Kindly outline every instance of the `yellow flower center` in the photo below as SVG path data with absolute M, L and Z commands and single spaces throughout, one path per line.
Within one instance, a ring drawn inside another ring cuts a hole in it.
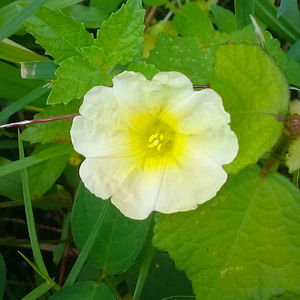
M 168 165 L 175 162 L 175 158 L 184 153 L 185 144 L 183 135 L 178 132 L 177 120 L 168 114 L 160 112 L 158 114 L 142 113 L 132 119 L 130 131 L 131 135 L 132 153 L 136 158 L 140 166 L 144 168 L 155 168 L 164 165 Z

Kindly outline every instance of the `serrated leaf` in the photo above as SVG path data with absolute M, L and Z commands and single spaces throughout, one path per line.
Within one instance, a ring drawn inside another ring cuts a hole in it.
M 36 41 L 46 49 L 46 53 L 53 57 L 56 63 L 60 63 L 65 59 L 77 55 L 83 55 L 80 49 L 83 47 L 91 46 L 93 43 L 93 36 L 85 30 L 83 25 L 72 18 L 65 15 L 60 11 L 43 7 L 33 16 L 28 19 L 25 23 L 28 31 L 36 37 Z
M 238 29 L 237 20 L 234 14 L 230 11 L 229 10 L 217 5 L 212 5 L 211 10 L 213 14 L 214 20 L 220 32 L 223 32 L 230 33 Z
M 213 32 L 214 30 L 212 24 L 210 20 L 207 12 L 202 11 L 196 3 L 191 2 L 182 6 L 178 13 L 174 16 L 173 23 L 175 28 L 181 35 L 186 36 L 198 36 L 200 42 L 205 45 L 211 41 Z
M 235 160 L 230 164 L 226 166 L 227 171 L 232 172 L 236 172 L 249 164 L 254 163 L 267 151 L 271 149 L 278 139 L 283 129 L 283 123 L 277 120 L 276 115 L 283 115 L 287 113 L 289 96 L 288 86 L 286 80 L 275 63 L 258 47 L 251 45 L 244 44 L 236 45 L 224 45 L 219 47 L 216 56 L 216 72 L 211 82 L 211 86 L 222 98 L 225 110 L 231 114 L 231 127 L 238 137 L 239 147 L 239 151 Z
M 300 140 L 298 139 L 292 141 L 289 147 L 288 152 L 286 156 L 286 163 L 289 169 L 289 172 L 292 173 L 298 170 L 300 170 Z
M 86 57 L 80 56 L 74 56 L 64 60 L 60 65 L 56 72 L 57 80 L 53 82 L 51 91 L 47 101 L 48 104 L 52 104 L 67 103 L 74 99 L 79 99 L 89 90 L 93 87 L 99 85 L 107 85 L 109 82 L 109 75 L 105 73 L 98 68 L 91 64 Z
M 2 299 L 4 294 L 6 279 L 6 268 L 5 263 L 1 254 L 0 252 L 0 299 Z
M 32 143 L 46 143 L 56 141 L 70 141 L 70 130 L 72 122 L 72 119 L 65 119 L 52 122 L 39 123 L 35 124 L 28 125 L 26 129 L 22 132 L 22 138 L 24 141 L 28 141 Z M 73 101 L 66 105 L 62 104 L 47 106 L 44 111 L 36 114 L 33 119 L 39 119 L 52 117 L 65 115 L 78 113 L 81 101 Z
M 170 36 L 164 33 L 160 33 L 154 49 L 150 53 L 148 60 L 148 62 L 156 66 L 160 71 L 178 71 L 183 73 L 189 77 L 193 82 L 195 84 L 207 84 L 214 71 L 214 59 L 215 53 L 214 49 L 207 48 L 203 49 L 200 46 L 197 37 L 176 37 Z
M 184 270 L 192 282 L 197 299 L 206 300 L 253 299 L 267 300 L 273 295 L 277 295 L 287 291 L 299 294 L 300 290 L 298 273 L 300 273 L 300 247 L 298 239 L 300 232 L 300 193 L 286 178 L 278 174 L 272 173 L 265 178 L 260 175 L 261 170 L 257 167 L 249 167 L 235 175 L 230 176 L 226 184 L 214 199 L 200 206 L 194 211 L 169 215 L 161 215 L 155 228 L 154 244 L 159 248 L 168 252 L 175 261 L 178 268 Z
M 141 4 L 141 0 L 128 0 L 117 12 L 112 14 L 108 21 L 104 22 L 101 28 L 98 32 L 96 42 L 95 40 L 95 45 L 103 50 L 106 66 L 113 66 L 117 64 L 126 64 L 142 54 L 142 47 L 144 27 L 144 17 L 145 11 Z
M 127 269 L 135 260 L 139 253 L 146 237 L 149 225 L 149 218 L 142 221 L 133 220 L 125 217 L 117 208 L 110 204 L 108 212 L 104 217 L 102 224 L 103 224 L 95 241 L 89 256 L 89 260 L 94 264 L 101 269 L 105 269 L 110 274 L 115 274 L 120 273 Z M 82 249 L 105 202 L 92 194 L 81 184 L 78 189 L 72 214 L 72 229 L 74 240 L 78 248 Z
M 142 61 L 138 62 L 134 62 L 128 65 L 127 70 L 130 71 L 138 72 L 143 74 L 146 78 L 150 80 L 155 74 L 159 72 L 159 71 L 154 65 L 150 64 L 149 64 L 145 61 Z
M 50 300 L 86 300 L 99 300 L 103 299 L 108 300 L 116 300 L 115 296 L 114 295 L 108 287 L 103 283 L 90 282 L 86 281 L 87 282 L 80 282 L 66 288 L 64 288 L 50 297 Z

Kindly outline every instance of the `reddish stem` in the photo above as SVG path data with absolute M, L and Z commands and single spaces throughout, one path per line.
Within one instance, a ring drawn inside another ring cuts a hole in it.
M 208 84 L 206 85 L 193 85 L 193 88 L 210 88 L 210 85 Z

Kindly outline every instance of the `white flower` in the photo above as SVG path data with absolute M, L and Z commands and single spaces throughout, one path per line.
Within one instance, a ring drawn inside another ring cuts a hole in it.
M 76 150 L 86 157 L 80 168 L 80 177 L 87 188 L 97 196 L 106 199 L 111 197 L 111 201 L 125 215 L 134 219 L 144 219 L 153 211 L 171 213 L 195 209 L 200 204 L 213 198 L 227 179 L 227 175 L 221 166 L 232 162 L 238 151 L 238 144 L 236 136 L 229 127 L 230 117 L 224 110 L 221 98 L 217 93 L 210 89 L 194 91 L 191 81 L 181 73 L 173 72 L 159 72 L 150 82 L 142 74 L 126 71 L 113 78 L 113 87 L 98 86 L 93 88 L 85 95 L 79 116 L 74 119 L 71 131 L 72 142 Z

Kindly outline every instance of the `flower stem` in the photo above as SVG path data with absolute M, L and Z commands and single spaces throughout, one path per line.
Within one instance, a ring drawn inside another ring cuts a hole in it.
M 153 215 L 147 239 L 147 243 L 146 248 L 142 262 L 137 282 L 136 286 L 132 300 L 139 300 L 146 280 L 150 267 L 155 251 L 154 247 L 152 246 L 153 228 Z
M 71 286 L 76 280 L 79 274 L 89 255 L 92 247 L 97 236 L 101 228 L 101 225 L 104 218 L 109 207 L 110 203 L 107 199 L 104 205 L 92 230 L 85 244 L 72 269 L 65 282 L 64 287 Z

